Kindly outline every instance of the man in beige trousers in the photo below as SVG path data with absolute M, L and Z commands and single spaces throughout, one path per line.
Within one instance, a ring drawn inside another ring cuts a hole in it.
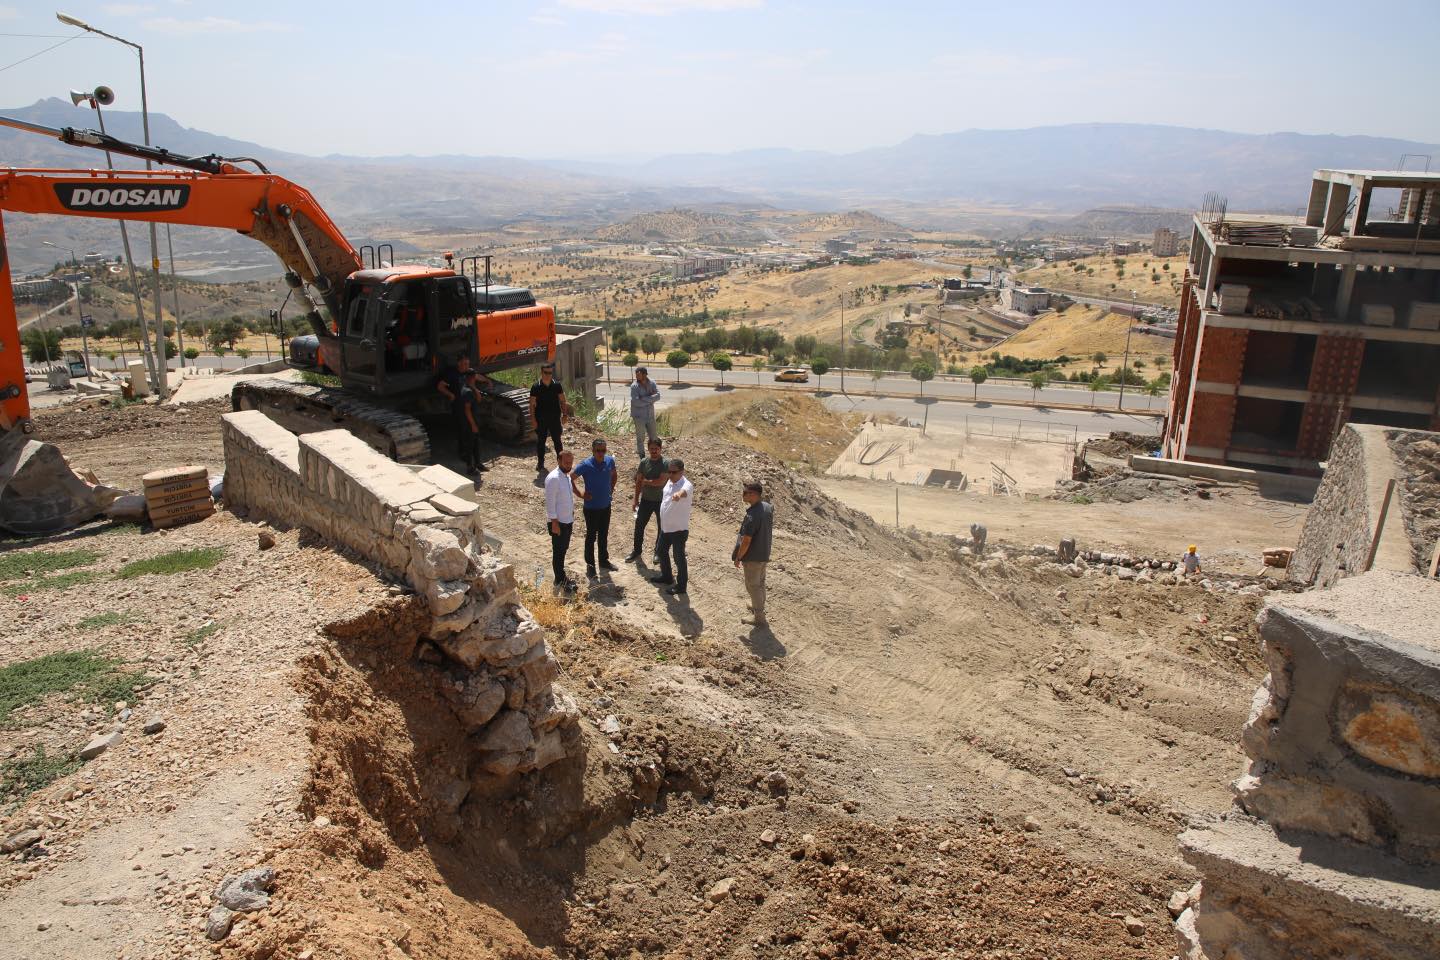
M 743 621 L 762 628 L 768 625 L 765 609 L 766 601 L 766 570 L 771 554 L 774 512 L 772 504 L 763 500 L 763 487 L 758 481 L 744 483 L 742 495 L 747 507 L 732 556 L 735 566 L 743 570 L 745 585 L 751 601 L 752 616 Z

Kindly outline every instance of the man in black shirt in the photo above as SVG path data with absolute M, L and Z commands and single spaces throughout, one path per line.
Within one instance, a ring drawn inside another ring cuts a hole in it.
M 462 456 L 472 474 L 488 472 L 488 468 L 481 462 L 480 451 L 480 423 L 482 415 L 479 396 L 482 391 L 481 382 L 484 376 L 473 370 L 467 370 L 464 376 L 465 385 L 462 389 L 460 395 L 461 416 L 460 421 Z
M 551 438 L 557 457 L 563 451 L 562 436 L 562 416 L 572 410 L 566 400 L 563 386 L 554 378 L 555 368 L 553 363 L 545 363 L 541 368 L 539 381 L 531 386 L 529 401 L 530 415 L 536 434 L 537 472 L 545 472 L 545 446 L 547 437 Z
M 743 484 L 742 497 L 747 507 L 732 555 L 736 567 L 743 570 L 745 585 L 752 605 L 752 617 L 746 621 L 762 628 L 768 625 L 765 612 L 766 594 L 766 569 L 770 560 L 773 532 L 773 506 L 763 499 L 763 487 L 757 480 Z

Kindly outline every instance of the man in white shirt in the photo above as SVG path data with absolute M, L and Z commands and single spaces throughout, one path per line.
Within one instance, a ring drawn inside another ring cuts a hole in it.
M 652 579 L 653 583 L 669 585 L 668 593 L 675 596 L 684 596 L 687 590 L 688 578 L 688 567 L 685 549 L 688 538 L 694 487 L 684 474 L 684 461 L 677 458 L 669 461 L 668 480 L 664 488 L 660 508 L 660 524 L 661 530 L 660 549 L 661 576 Z M 674 557 L 673 576 L 671 557 L 672 550 Z
M 575 583 L 566 575 L 564 563 L 573 532 L 574 516 L 574 487 L 570 474 L 574 460 L 573 453 L 567 450 L 558 454 L 558 466 L 547 475 L 544 485 L 547 524 L 552 546 L 552 568 L 556 587 L 572 588 Z

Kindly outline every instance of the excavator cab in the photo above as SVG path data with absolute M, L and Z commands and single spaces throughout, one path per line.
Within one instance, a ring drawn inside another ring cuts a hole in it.
M 341 376 L 344 387 L 374 396 L 389 398 L 425 394 L 432 389 L 438 370 L 465 354 L 475 361 L 475 313 L 467 281 L 452 274 L 418 273 L 403 267 L 358 271 L 347 280 L 338 335 L 342 363 Z

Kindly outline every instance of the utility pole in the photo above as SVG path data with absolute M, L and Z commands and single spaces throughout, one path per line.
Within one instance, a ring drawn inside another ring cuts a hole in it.
M 1136 291 L 1132 290 L 1130 314 L 1127 318 L 1127 330 L 1126 341 L 1117 409 L 1123 409 L 1124 394 L 1128 377 L 1128 359 L 1130 348 L 1130 339 L 1135 320 L 1136 304 Z

